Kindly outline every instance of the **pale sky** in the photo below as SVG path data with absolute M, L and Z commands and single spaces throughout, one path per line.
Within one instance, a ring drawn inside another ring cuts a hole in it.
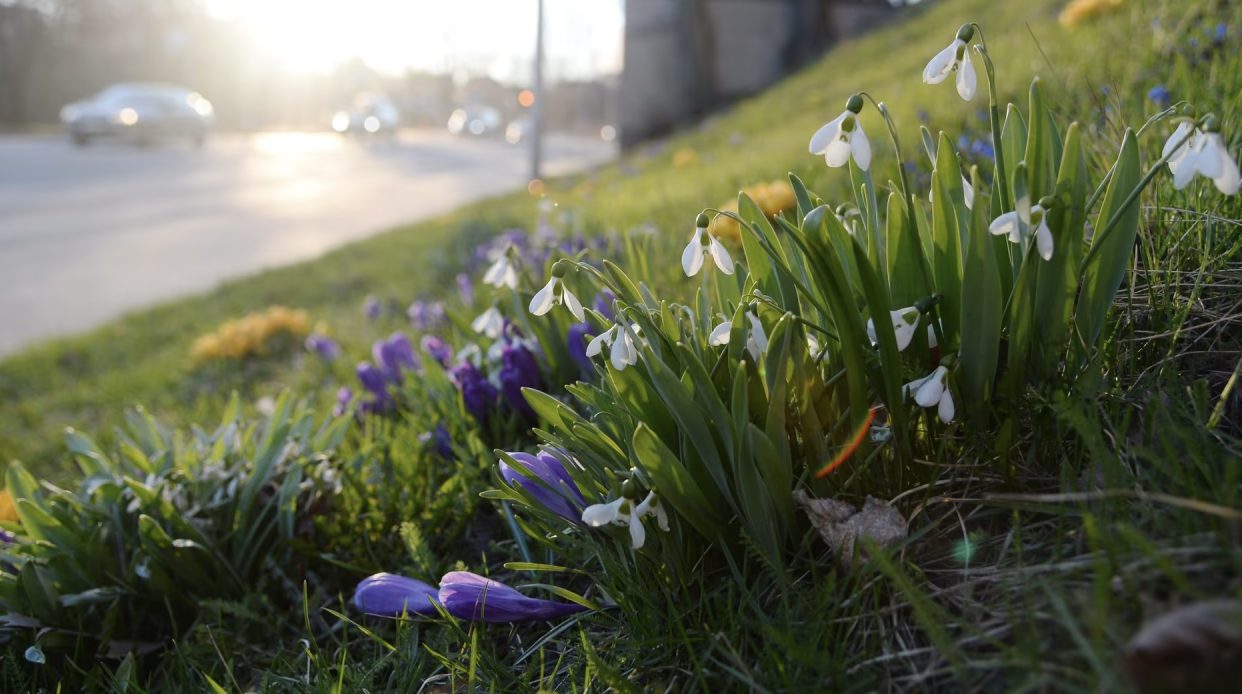
M 203 0 L 214 16 L 240 21 L 277 58 L 291 68 L 311 72 L 330 71 L 335 65 L 358 56 L 376 70 L 398 73 L 408 69 L 442 72 L 466 70 L 507 81 L 522 81 L 528 77 L 535 38 L 537 0 Z M 545 30 L 547 69 L 552 77 L 582 78 L 621 71 L 624 22 L 624 0 L 545 0 Z

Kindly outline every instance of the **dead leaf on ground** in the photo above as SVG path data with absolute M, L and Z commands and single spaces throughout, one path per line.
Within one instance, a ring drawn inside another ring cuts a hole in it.
M 1128 643 L 1122 655 L 1122 666 L 1132 685 L 1140 692 L 1196 692 L 1234 691 L 1242 679 L 1242 602 L 1227 599 L 1195 603 L 1172 610 L 1148 622 Z
M 844 565 L 849 566 L 855 562 L 855 546 L 859 538 L 865 538 L 884 548 L 895 546 L 907 537 L 907 521 L 893 506 L 884 501 L 868 496 L 861 511 L 849 502 L 833 499 L 819 499 L 811 497 L 802 490 L 795 490 L 793 498 L 805 511 L 811 523 Z

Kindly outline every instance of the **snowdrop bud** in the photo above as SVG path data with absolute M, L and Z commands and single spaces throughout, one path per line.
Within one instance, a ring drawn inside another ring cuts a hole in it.
M 551 276 L 557 278 L 563 278 L 568 271 L 569 261 L 562 259 L 553 264 L 551 271 Z
M 975 32 L 974 24 L 970 23 L 966 23 L 961 26 L 958 31 L 956 37 L 960 40 L 967 43 L 971 41 Z
M 636 499 L 639 495 L 639 491 L 636 484 L 632 478 L 624 480 L 621 486 L 621 496 L 628 499 Z
M 846 106 L 847 110 L 855 114 L 859 114 L 864 106 L 863 98 L 858 94 L 853 94 L 848 100 Z
M 1210 113 L 1202 118 L 1202 124 L 1199 128 L 1205 132 L 1218 132 L 1220 123 L 1218 118 L 1214 113 Z
M 696 228 L 705 229 L 709 227 L 710 223 L 709 219 L 706 213 L 701 212 L 697 215 L 695 224 Z
M 1049 210 L 1056 204 L 1056 200 L 1052 195 L 1042 197 L 1037 204 L 1045 210 Z

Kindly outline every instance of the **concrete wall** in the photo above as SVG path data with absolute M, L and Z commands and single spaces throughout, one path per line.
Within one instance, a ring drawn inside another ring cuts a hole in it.
M 626 0 L 625 66 L 619 89 L 618 119 L 623 147 L 675 129 L 741 97 L 760 91 L 824 50 L 837 35 L 853 35 L 891 16 L 892 6 L 885 0 Z

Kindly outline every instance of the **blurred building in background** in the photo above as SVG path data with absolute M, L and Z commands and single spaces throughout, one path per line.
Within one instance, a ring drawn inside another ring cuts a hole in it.
M 625 65 L 620 86 L 618 117 L 623 145 L 629 145 L 666 132 L 737 99 L 757 92 L 809 61 L 837 39 L 856 34 L 889 18 L 897 4 L 888 0 L 626 0 Z

